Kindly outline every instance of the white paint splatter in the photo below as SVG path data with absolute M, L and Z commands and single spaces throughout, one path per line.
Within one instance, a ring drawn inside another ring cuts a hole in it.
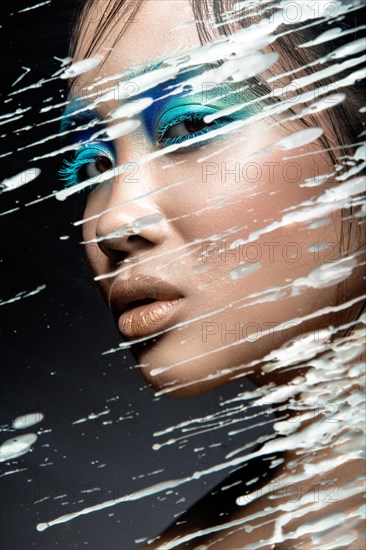
M 36 413 L 30 413 L 20 416 L 19 416 L 13 421 L 12 426 L 15 429 L 25 429 L 30 427 L 40 422 L 44 419 L 44 417 L 43 413 L 39 412 L 34 412 Z
M 51 3 L 51 0 L 45 0 L 45 1 L 34 5 L 23 9 L 18 11 L 18 13 L 21 13 L 36 9 L 40 7 L 42 7 Z
M 97 67 L 101 63 L 101 59 L 97 58 L 87 58 L 72 64 L 68 67 L 65 70 L 60 76 L 61 79 L 67 79 L 75 77 L 85 73 Z
M 26 170 L 10 178 L 3 180 L 0 184 L 0 193 L 5 192 L 12 191 L 29 183 L 35 179 L 40 175 L 41 171 L 39 168 L 34 167 Z
M 260 269 L 261 265 L 260 263 L 248 263 L 250 264 L 246 264 L 242 265 L 235 269 L 230 272 L 230 278 L 233 280 L 248 276 L 249 275 Z
M 31 433 L 18 436 L 7 440 L 1 444 L 0 449 L 0 462 L 14 459 L 19 457 L 27 453 L 38 438 L 37 434 Z
M 0 306 L 6 305 L 12 303 L 13 303 L 22 299 L 33 296 L 44 290 L 46 287 L 46 285 L 41 285 L 34 290 L 29 292 L 23 291 L 19 292 L 16 296 L 10 299 L 6 300 L 0 300 Z
M 323 129 L 319 128 L 308 128 L 296 132 L 280 140 L 277 145 L 281 148 L 285 150 L 290 150 L 307 145 L 318 139 L 323 133 Z

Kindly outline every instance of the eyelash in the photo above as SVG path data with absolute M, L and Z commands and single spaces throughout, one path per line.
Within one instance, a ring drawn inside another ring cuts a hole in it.
M 94 143 L 87 145 L 83 145 L 80 150 L 75 153 L 75 157 L 70 161 L 64 160 L 61 168 L 59 171 L 59 179 L 65 182 L 65 187 L 70 187 L 97 175 L 115 167 L 115 162 L 113 153 L 110 149 L 110 147 L 103 143 Z M 105 170 L 98 171 L 97 167 L 98 174 L 92 175 L 88 174 L 84 177 L 80 177 L 80 172 L 82 168 L 87 169 L 88 165 L 96 164 L 98 160 L 102 162 L 106 163 Z M 95 185 L 91 184 L 88 189 L 92 189 Z

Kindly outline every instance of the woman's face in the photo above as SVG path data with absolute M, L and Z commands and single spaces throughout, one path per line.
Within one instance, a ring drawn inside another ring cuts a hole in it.
M 319 186 L 303 185 L 317 176 L 332 173 L 334 168 L 319 139 L 297 148 L 287 150 L 276 144 L 286 136 L 306 128 L 301 119 L 277 124 L 274 118 L 263 118 L 224 138 L 205 143 L 201 148 L 184 148 L 139 164 L 138 160 L 159 150 L 154 142 L 156 120 L 167 120 L 168 136 L 174 137 L 198 131 L 189 115 L 202 107 L 190 96 L 182 93 L 152 104 L 158 108 L 157 117 L 145 111 L 138 129 L 113 140 L 117 165 L 137 162 L 131 169 L 96 187 L 88 196 L 85 218 L 93 218 L 82 225 L 84 241 L 103 238 L 97 243 L 85 244 L 94 275 L 116 274 L 98 279 L 100 287 L 116 318 L 123 337 L 132 340 L 163 331 L 160 335 L 133 346 L 132 350 L 145 378 L 156 389 L 175 395 L 204 391 L 240 373 L 259 375 L 262 358 L 292 338 L 329 324 L 329 317 L 312 317 L 312 313 L 337 302 L 337 285 L 293 285 L 294 281 L 306 277 L 325 262 L 338 259 L 340 219 L 338 214 L 330 214 L 322 224 L 317 220 L 277 224 L 286 214 L 303 209 L 330 186 L 332 178 Z M 122 16 L 92 57 L 107 58 L 98 67 L 80 76 L 76 85 L 79 90 L 94 81 L 139 65 L 177 55 L 201 46 L 189 0 L 146 0 L 118 40 L 117 36 L 124 24 Z M 161 310 L 151 305 L 121 316 L 126 301 L 155 297 L 168 301 Z M 79 48 L 77 61 L 83 59 L 97 29 L 92 17 Z M 98 104 L 98 115 L 105 118 L 122 105 L 120 100 L 114 99 Z M 149 90 L 144 97 L 162 97 L 161 84 L 159 90 Z M 178 104 L 180 115 L 174 126 L 170 117 Z M 130 225 L 130 234 L 112 234 Z M 106 125 L 111 126 L 124 120 L 111 119 Z M 138 219 L 141 229 L 132 230 Z M 230 246 L 241 238 L 244 244 Z M 99 159 L 99 168 L 103 170 L 103 159 Z M 165 282 L 174 287 L 166 290 Z M 279 72 L 275 63 L 271 70 Z M 97 5 L 103 11 L 103 1 Z M 330 243 L 326 249 L 321 243 Z

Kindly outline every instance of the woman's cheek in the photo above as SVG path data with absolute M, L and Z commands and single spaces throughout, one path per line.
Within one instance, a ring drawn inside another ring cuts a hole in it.
M 317 197 L 326 190 L 324 186 L 315 189 L 302 186 L 305 181 L 313 177 L 314 170 L 307 160 L 287 162 L 283 160 L 283 153 L 272 154 L 255 161 L 243 162 L 237 151 L 235 157 L 224 159 L 217 157 L 216 162 L 196 163 L 191 169 L 193 183 L 186 184 L 184 188 L 186 192 L 185 198 L 177 196 L 175 201 L 177 212 L 175 222 L 181 232 L 190 240 L 219 236 L 219 240 L 225 240 L 229 244 L 239 238 L 245 240 L 255 232 L 262 233 L 267 241 L 279 240 L 270 225 L 280 221 L 289 210 L 306 208 L 305 201 L 312 201 L 314 205 Z M 331 223 L 327 229 L 307 230 L 307 224 L 294 223 L 282 232 L 281 239 L 296 240 L 303 251 L 320 237 L 324 240 L 325 236 L 333 243 L 337 238 L 335 229 Z M 322 173 L 329 168 L 329 163 L 319 167 Z

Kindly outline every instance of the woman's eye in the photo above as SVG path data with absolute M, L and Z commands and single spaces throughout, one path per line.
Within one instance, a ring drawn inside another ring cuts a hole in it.
M 107 157 L 103 155 L 98 155 L 95 160 L 84 164 L 79 168 L 78 173 L 78 177 L 79 181 L 83 181 L 97 176 L 113 168 L 113 164 L 111 160 Z
M 194 134 L 214 125 L 213 123 L 208 124 L 204 122 L 203 118 L 196 118 L 194 119 L 188 119 L 172 126 L 165 132 L 165 138 L 176 138 L 182 136 Z
M 112 170 L 115 165 L 115 154 L 108 145 L 108 148 L 105 144 L 99 143 L 100 144 L 83 147 L 76 155 L 72 161 L 64 160 L 63 165 L 59 172 L 60 179 L 64 181 L 66 186 L 72 186 L 87 180 L 94 178 L 96 178 L 107 171 Z M 93 188 L 94 184 L 90 186 Z
M 170 145 L 182 143 L 202 135 L 207 134 L 207 140 L 210 139 L 210 132 L 225 125 L 233 120 L 228 120 L 223 117 L 210 123 L 203 122 L 205 117 L 210 112 L 199 112 L 188 114 L 184 113 L 174 117 L 173 112 L 171 117 L 162 117 L 158 124 L 157 132 L 156 145 L 161 148 L 166 147 Z M 185 147 L 185 150 L 201 146 L 206 140 L 198 140 L 190 145 Z

